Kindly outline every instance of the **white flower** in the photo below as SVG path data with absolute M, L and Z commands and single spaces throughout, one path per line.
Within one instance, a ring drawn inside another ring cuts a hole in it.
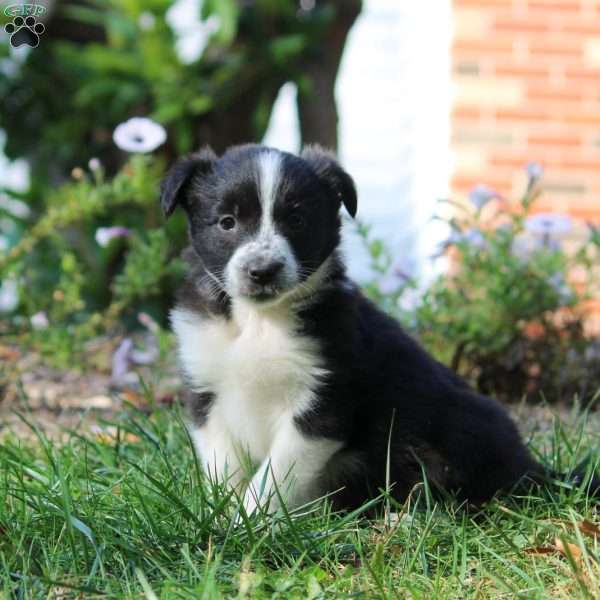
M 20 200 L 14 198 L 10 198 L 9 196 L 2 194 L 0 197 L 0 208 L 4 209 L 5 211 L 18 218 L 25 219 L 30 216 L 31 212 L 27 204 Z
M 116 145 L 121 149 L 127 152 L 134 153 L 145 153 L 152 152 L 166 141 L 167 135 L 163 126 L 147 118 L 134 117 L 116 127 L 113 134 L 113 139 Z
M 500 194 L 494 190 L 483 184 L 479 184 L 472 189 L 469 195 L 469 199 L 473 205 L 478 209 L 476 210 L 481 210 L 487 203 L 493 199 L 500 198 Z
M 45 329 L 49 326 L 49 322 L 46 313 L 42 311 L 30 316 L 30 322 L 34 330 L 41 330 Z
M 105 247 L 109 244 L 112 239 L 119 237 L 126 237 L 130 235 L 130 231 L 126 228 L 121 226 L 115 226 L 113 227 L 101 227 L 96 230 L 95 237 L 96 241 L 101 247 Z
M 15 310 L 19 303 L 19 299 L 17 282 L 11 278 L 3 282 L 0 286 L 0 312 L 11 312 Z
M 143 11 L 140 15 L 138 19 L 138 25 L 142 31 L 148 31 L 153 29 L 156 21 L 155 17 L 152 12 L 147 11 Z
M 94 172 L 98 171 L 102 169 L 102 165 L 99 159 L 94 157 L 89 160 L 88 165 L 90 171 Z
M 316 0 L 300 0 L 300 9 L 303 11 L 309 12 L 313 10 L 314 9 L 316 4 Z
M 201 20 L 197 5 L 197 0 L 178 0 L 172 3 L 165 16 L 167 22 L 175 34 L 176 42 L 175 47 L 178 58 L 184 64 L 190 64 L 198 60 L 202 55 L 211 38 L 221 27 L 221 20 L 215 13 L 205 20 Z
M 524 226 L 527 231 L 535 235 L 541 235 L 550 238 L 568 233 L 572 227 L 572 222 L 569 216 L 552 213 L 541 213 L 528 217 L 525 221 Z

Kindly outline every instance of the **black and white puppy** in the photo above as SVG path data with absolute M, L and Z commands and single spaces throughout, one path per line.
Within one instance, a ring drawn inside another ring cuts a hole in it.
M 353 217 L 358 207 L 354 182 L 329 153 L 311 146 L 297 156 L 259 145 L 233 147 L 219 158 L 207 149 L 178 161 L 163 183 L 161 203 L 167 217 L 180 205 L 187 213 L 192 247 L 186 253 L 191 268 L 171 317 L 178 340 L 180 361 L 191 392 L 192 434 L 201 460 L 210 476 L 245 489 L 245 508 L 251 513 L 259 504 L 273 511 L 280 496 L 294 507 L 330 492 L 335 507 L 352 508 L 375 496 L 390 483 L 392 495 L 402 501 L 425 474 L 433 487 L 450 491 L 476 504 L 512 487 L 526 476 L 541 479 L 546 471 L 531 458 L 508 415 L 499 404 L 472 391 L 461 379 L 432 358 L 391 319 L 363 296 L 357 286 L 348 279 L 338 252 L 341 204 Z

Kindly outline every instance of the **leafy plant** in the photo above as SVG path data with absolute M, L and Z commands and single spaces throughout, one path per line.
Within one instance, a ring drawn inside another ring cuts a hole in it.
M 147 312 L 163 323 L 171 299 L 170 292 L 182 271 L 178 255 L 187 239 L 183 222 L 174 218 L 166 231 L 157 206 L 158 184 L 164 170 L 163 162 L 155 157 L 135 154 L 114 177 L 106 179 L 97 163 L 88 174 L 81 169 L 74 171 L 72 180 L 57 188 L 48 195 L 48 208 L 0 261 L 0 276 L 17 284 L 18 302 L 15 311 L 3 320 L 3 334 L 26 345 L 36 347 L 57 365 L 70 366 L 81 353 L 83 345 L 93 337 L 102 333 L 138 325 L 136 315 L 141 311 Z
M 407 309 L 404 298 L 417 289 L 417 283 L 410 279 L 400 280 L 395 292 L 382 293 L 377 278 L 366 287 L 371 296 L 400 318 L 436 357 L 475 383 L 481 391 L 514 401 L 525 395 L 534 396 L 541 392 L 553 400 L 570 397 L 575 393 L 589 399 L 600 389 L 600 344 L 586 329 L 586 302 L 596 294 L 594 273 L 600 254 L 598 231 L 591 227 L 589 237 L 572 252 L 564 248 L 561 240 L 572 228 L 571 220 L 561 215 L 532 213 L 535 203 L 541 192 L 540 169 L 531 164 L 526 192 L 518 203 L 511 203 L 485 186 L 478 186 L 470 195 L 472 207 L 452 202 L 454 216 L 447 220 L 452 232 L 437 257 L 447 259 L 448 267 L 422 294 L 416 306 Z M 376 273 L 387 273 L 394 259 L 381 242 L 370 240 L 367 234 L 366 239 Z M 574 281 L 574 274 L 579 274 L 580 280 Z

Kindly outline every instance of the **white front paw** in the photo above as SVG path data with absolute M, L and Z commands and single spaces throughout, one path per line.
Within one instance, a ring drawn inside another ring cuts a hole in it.
M 253 514 L 258 510 L 259 504 L 255 491 L 248 489 L 245 493 L 243 501 L 243 509 L 247 516 L 249 517 Z
M 253 493 L 249 490 L 247 490 L 244 495 L 243 500 L 236 513 L 234 520 L 234 524 L 236 527 L 241 525 L 245 520 L 245 518 L 249 518 L 256 513 L 259 507 L 258 501 Z
M 273 514 L 279 507 L 279 502 L 275 492 L 269 493 L 265 490 L 260 497 L 256 490 L 251 487 L 245 492 L 242 504 L 236 516 L 235 520 L 236 526 L 243 522 L 242 511 L 248 518 L 259 512 L 265 514 Z

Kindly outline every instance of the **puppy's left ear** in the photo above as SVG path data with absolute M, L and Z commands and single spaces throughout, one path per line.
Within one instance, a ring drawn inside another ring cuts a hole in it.
M 169 171 L 161 184 L 161 193 L 160 202 L 164 215 L 168 218 L 173 212 L 177 206 L 181 204 L 187 209 L 184 199 L 184 191 L 192 176 L 200 176 L 208 174 L 212 169 L 215 161 L 217 157 L 210 147 L 206 147 L 198 152 L 182 158 L 177 161 Z
M 339 164 L 334 154 L 324 149 L 318 145 L 311 145 L 304 148 L 301 155 L 311 166 L 321 181 L 328 187 L 341 203 L 343 203 L 350 216 L 354 218 L 357 211 L 357 195 L 355 185 L 352 178 Z

